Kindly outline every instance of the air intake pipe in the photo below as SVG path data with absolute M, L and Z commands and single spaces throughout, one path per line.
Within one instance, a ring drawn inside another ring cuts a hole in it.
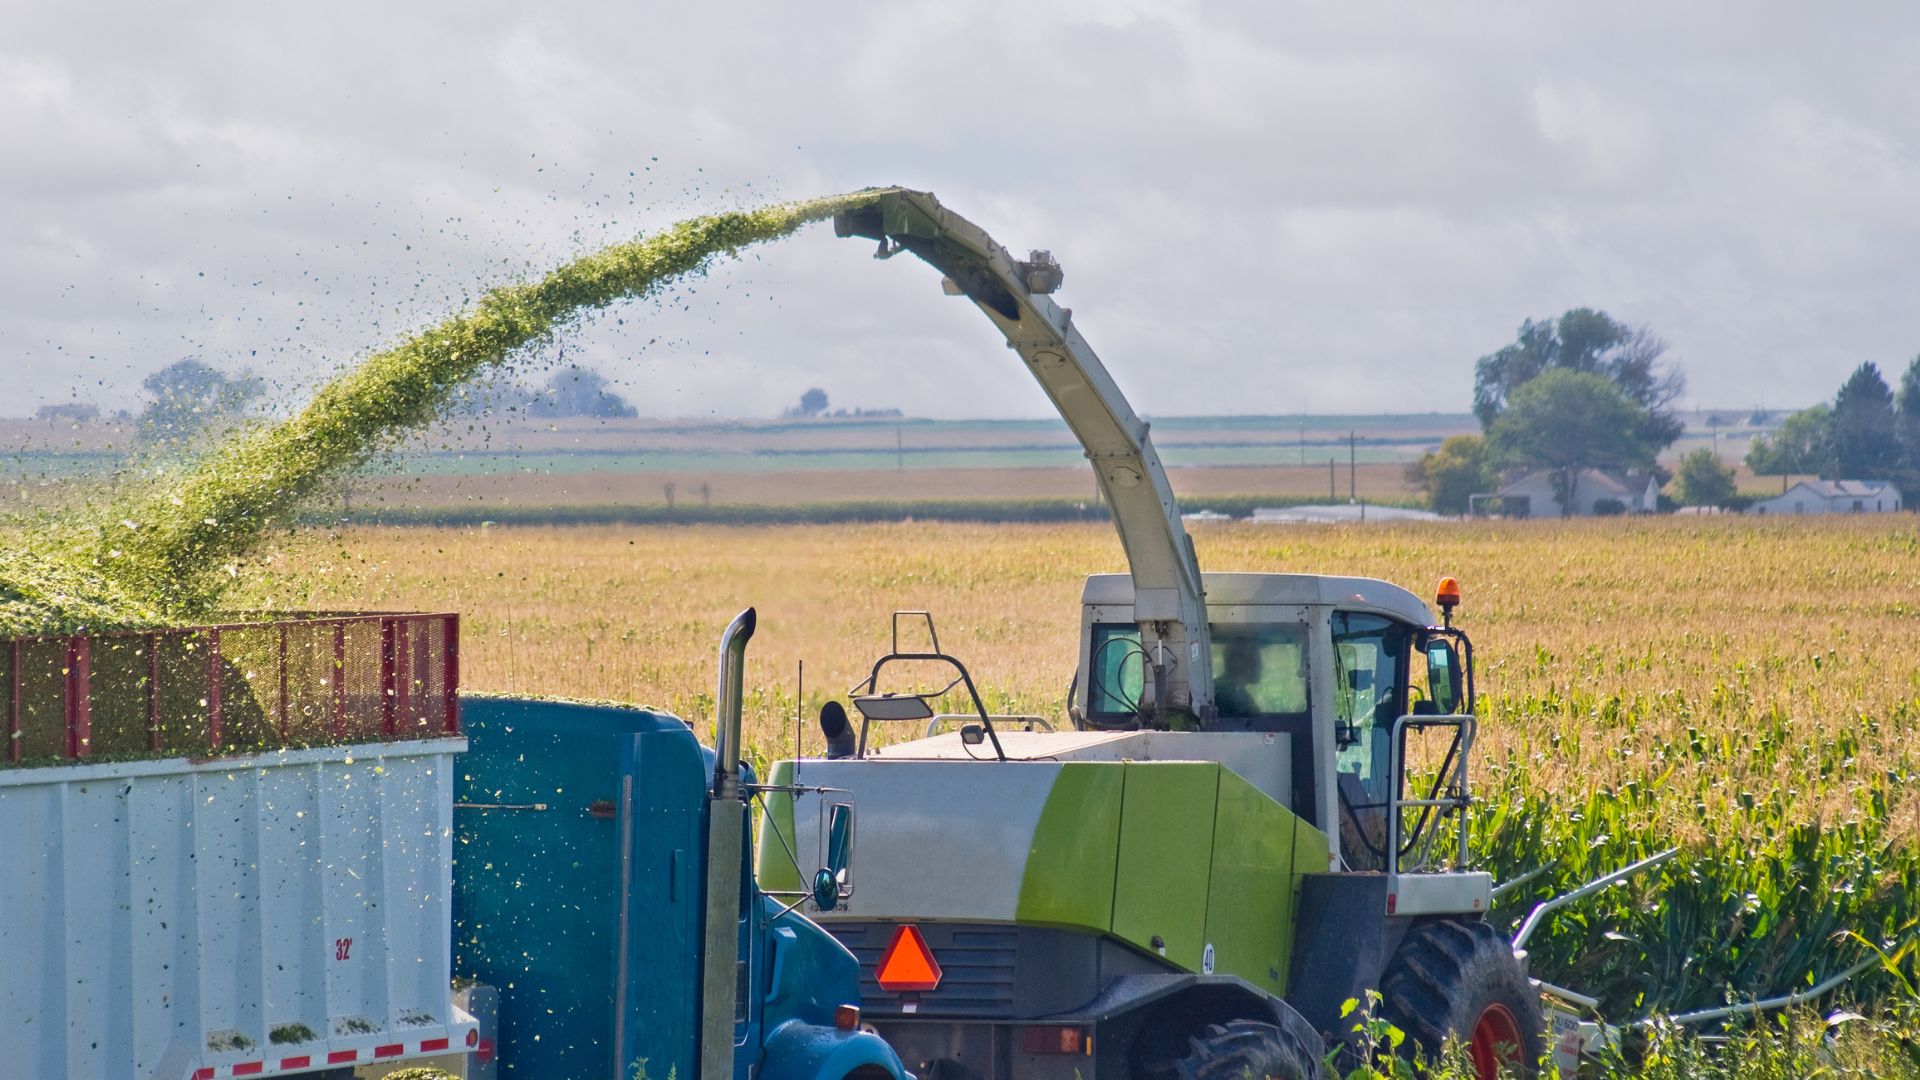
M 714 734 L 715 766 L 707 810 L 708 836 L 702 960 L 700 1077 L 725 1078 L 734 1076 L 733 1057 L 734 1027 L 738 988 L 747 981 L 741 976 L 738 932 L 745 849 L 746 808 L 741 796 L 740 769 L 745 651 L 756 625 L 756 609 L 748 608 L 735 617 L 721 637 Z

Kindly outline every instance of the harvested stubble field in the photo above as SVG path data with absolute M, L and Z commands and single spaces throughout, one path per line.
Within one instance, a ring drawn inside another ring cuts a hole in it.
M 1535 942 L 1534 964 L 1541 975 L 1601 993 L 1616 1019 L 1719 1003 L 1729 995 L 1788 991 L 1869 954 L 1846 930 L 1897 954 L 1911 937 L 1920 873 L 1920 802 L 1914 789 L 1920 670 L 1912 645 L 1920 620 L 1920 524 L 1904 515 L 1842 520 L 1656 519 L 1351 527 L 1202 526 L 1195 533 L 1203 567 L 1381 576 L 1424 594 L 1443 573 L 1460 577 L 1466 593 L 1460 619 L 1475 639 L 1484 720 L 1475 764 L 1482 795 L 1476 855 L 1499 878 L 1551 864 L 1513 908 L 1675 842 L 1688 851 L 1665 871 L 1572 909 Z M 806 660 L 806 712 L 858 680 L 885 643 L 894 608 L 934 610 L 944 646 L 968 662 L 993 708 L 1056 715 L 1072 672 L 1079 586 L 1085 573 L 1124 567 L 1118 542 L 1106 525 L 971 526 L 925 523 L 852 527 L 392 530 L 297 536 L 275 552 L 274 592 L 247 599 L 304 606 L 452 608 L 465 614 L 463 677 L 475 689 L 643 701 L 702 721 L 710 714 L 717 632 L 739 607 L 757 605 L 762 619 L 748 663 L 749 750 L 764 759 L 792 750 L 796 660 Z M 1901 976 L 1874 969 L 1855 988 L 1882 991 Z

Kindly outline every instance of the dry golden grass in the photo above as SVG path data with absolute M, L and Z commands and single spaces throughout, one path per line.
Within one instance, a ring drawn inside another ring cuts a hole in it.
M 1461 619 L 1477 643 L 1481 694 L 1493 704 L 1480 757 L 1523 753 L 1543 782 L 1587 787 L 1654 760 L 1613 754 L 1605 764 L 1553 752 L 1557 732 L 1605 733 L 1613 745 L 1688 738 L 1688 728 L 1728 736 L 1727 775 L 1744 783 L 1742 720 L 1778 708 L 1809 741 L 1844 727 L 1861 731 L 1860 768 L 1895 767 L 1907 758 L 1905 721 L 1920 690 L 1912 643 L 1920 623 L 1920 528 L 1906 515 L 1842 520 L 1661 519 L 1311 528 L 1220 525 L 1195 530 L 1206 568 L 1356 574 L 1393 580 L 1423 594 L 1441 574 L 1458 575 L 1467 591 Z M 1072 670 L 1078 594 L 1085 573 L 1123 568 L 1118 542 L 1106 525 L 981 526 L 925 523 L 850 527 L 359 530 L 344 536 L 295 538 L 276 555 L 276 602 L 327 607 L 448 608 L 466 616 L 464 680 L 473 689 L 644 701 L 690 717 L 705 717 L 711 701 L 716 635 L 735 610 L 755 604 L 763 621 L 750 658 L 749 743 L 771 754 L 790 743 L 796 661 L 806 660 L 808 709 L 857 681 L 886 643 L 890 611 L 920 607 L 936 612 L 944 645 L 969 663 L 995 707 L 1056 714 Z M 1844 806 L 1849 792 L 1836 784 L 1817 797 Z

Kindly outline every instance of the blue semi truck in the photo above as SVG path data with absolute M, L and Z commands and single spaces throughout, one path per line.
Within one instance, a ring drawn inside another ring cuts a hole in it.
M 893 1050 L 861 1024 L 858 961 L 833 938 L 754 882 L 747 799 L 757 787 L 739 762 L 742 665 L 755 618 L 750 608 L 730 624 L 722 641 L 715 747 L 702 747 L 685 721 L 635 708 L 501 697 L 464 697 L 460 713 L 470 750 L 456 761 L 453 877 L 454 975 L 497 993 L 497 1016 L 469 1064 L 468 1075 L 557 1080 L 748 1080 L 911 1080 Z M 822 858 L 811 895 L 829 909 L 846 886 L 852 808 L 848 805 L 825 830 L 841 838 Z

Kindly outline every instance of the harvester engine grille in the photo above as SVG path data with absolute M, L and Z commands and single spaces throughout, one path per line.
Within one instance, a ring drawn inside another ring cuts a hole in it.
M 891 1016 L 912 1012 L 918 1015 L 1004 1017 L 1014 1015 L 1018 928 L 1012 927 L 965 925 L 916 924 L 941 968 L 941 981 L 935 990 L 896 994 L 881 988 L 876 978 L 879 962 L 898 929 L 897 922 L 833 922 L 825 926 L 860 961 L 862 1009 L 868 1015 Z

